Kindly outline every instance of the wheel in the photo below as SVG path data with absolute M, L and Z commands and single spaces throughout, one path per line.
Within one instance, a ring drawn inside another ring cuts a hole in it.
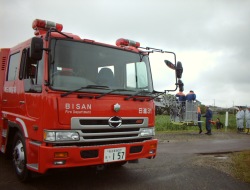
M 30 172 L 27 168 L 26 165 L 27 161 L 26 154 L 26 150 L 25 141 L 23 135 L 19 132 L 15 135 L 14 139 L 13 148 L 12 147 L 13 164 L 16 174 L 20 181 L 24 182 L 28 180 L 30 177 Z

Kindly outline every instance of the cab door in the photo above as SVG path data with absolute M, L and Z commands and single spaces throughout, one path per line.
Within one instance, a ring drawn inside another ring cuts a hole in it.
M 24 48 L 22 55 L 22 60 L 20 68 L 20 79 L 22 83 L 23 92 L 19 97 L 19 101 L 25 105 L 22 108 L 23 114 L 26 113 L 28 117 L 34 118 L 35 119 L 39 119 L 41 116 L 42 111 L 43 113 L 42 92 L 43 64 L 43 60 L 39 61 L 33 59 L 29 57 L 29 51 L 30 51 L 29 47 L 25 49 Z

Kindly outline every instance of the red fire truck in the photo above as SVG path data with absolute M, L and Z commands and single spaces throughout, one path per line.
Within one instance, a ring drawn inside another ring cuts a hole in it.
M 71 33 L 62 32 L 63 25 L 49 21 L 35 19 L 32 26 L 35 31 L 35 36 L 11 48 L 4 48 L 0 49 L 1 68 L 0 73 L 0 108 L 1 112 L 0 135 L 0 153 L 11 157 L 16 174 L 21 181 L 27 180 L 32 172 L 44 173 L 49 169 L 85 166 L 122 165 L 129 161 L 133 161 L 142 158 L 152 158 L 156 157 L 157 141 L 154 137 L 155 133 L 155 109 L 154 98 L 160 94 L 153 89 L 149 58 L 150 53 L 159 52 L 171 54 L 175 57 L 174 53 L 152 48 L 139 47 L 141 43 L 121 38 L 116 41 L 116 46 L 97 42 L 87 39 L 82 39 L 78 36 Z M 176 71 L 176 89 L 179 84 L 182 68 L 175 63 L 165 61 L 167 65 Z

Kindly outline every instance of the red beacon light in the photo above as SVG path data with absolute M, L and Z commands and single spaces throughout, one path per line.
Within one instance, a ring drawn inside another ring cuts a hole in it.
M 140 47 L 140 43 L 138 42 L 136 42 L 132 40 L 121 38 L 116 41 L 116 45 L 120 47 L 129 46 L 136 47 L 134 48 L 139 48 Z
M 35 19 L 32 24 L 32 28 L 37 31 L 37 30 L 41 31 L 39 30 L 44 30 L 46 31 L 50 29 L 50 28 L 54 28 L 60 32 L 62 31 L 63 27 L 63 25 L 61 24 L 50 21 L 38 19 Z

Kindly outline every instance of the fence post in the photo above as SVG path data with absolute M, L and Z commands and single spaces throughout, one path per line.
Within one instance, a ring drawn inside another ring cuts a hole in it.
M 227 131 L 228 123 L 228 112 L 226 112 L 225 119 L 225 131 Z

